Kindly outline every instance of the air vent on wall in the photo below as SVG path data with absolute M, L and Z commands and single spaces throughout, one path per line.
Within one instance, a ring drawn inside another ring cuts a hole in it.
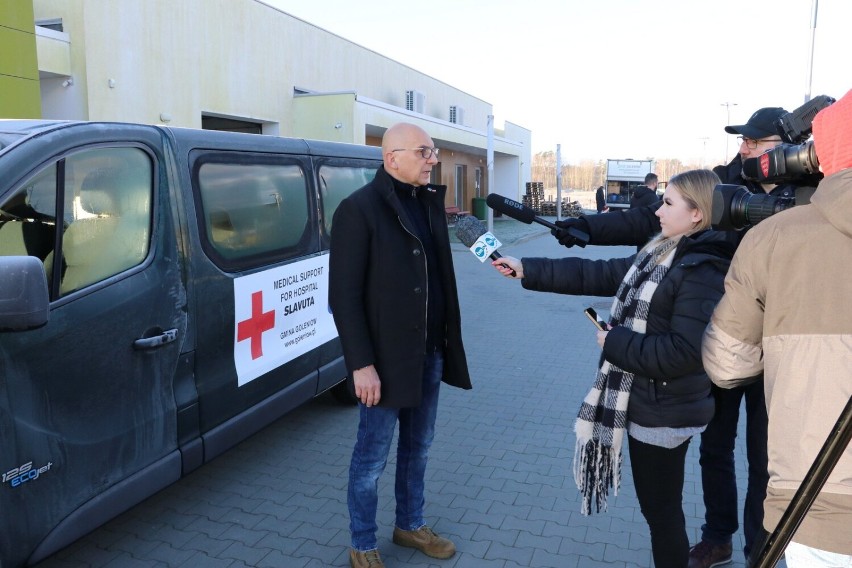
M 461 106 L 451 105 L 449 108 L 449 122 L 461 125 L 465 124 L 464 123 L 464 110 Z
M 420 113 L 424 113 L 425 101 L 425 95 L 422 93 L 415 90 L 406 90 L 406 110 Z

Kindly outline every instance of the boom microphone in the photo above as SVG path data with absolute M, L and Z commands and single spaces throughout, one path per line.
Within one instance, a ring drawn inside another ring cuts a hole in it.
M 463 216 L 457 222 L 456 235 L 463 244 L 468 247 L 475 256 L 483 263 L 487 257 L 495 261 L 503 257 L 497 250 L 501 244 L 494 235 L 487 231 L 486 227 L 475 216 Z M 512 276 L 516 276 L 516 272 L 512 270 Z M 503 267 L 510 268 L 504 262 Z
M 579 241 L 579 246 L 584 247 L 589 242 L 589 235 L 584 232 L 572 227 L 564 229 L 536 215 L 534 210 L 507 197 L 497 194 L 489 194 L 486 199 L 486 204 L 491 208 L 512 218 L 527 224 L 535 222 L 556 231 L 565 231 Z
M 537 216 L 534 210 L 507 197 L 497 194 L 492 194 L 487 195 L 486 202 L 489 207 L 495 210 L 526 224 L 530 224 L 534 221 L 557 231 L 559 227 L 552 223 Z

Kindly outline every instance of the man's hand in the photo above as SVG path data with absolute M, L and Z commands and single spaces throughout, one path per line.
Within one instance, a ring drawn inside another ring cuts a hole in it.
M 374 365 L 372 365 L 353 371 L 353 378 L 356 397 L 364 404 L 369 407 L 379 404 L 381 396 L 381 383 Z
M 569 218 L 555 222 L 559 229 L 552 229 L 551 234 L 556 237 L 560 244 L 569 248 L 575 245 L 583 247 L 588 243 L 589 227 L 587 222 L 581 218 Z M 584 240 L 578 232 L 585 234 L 587 238 Z

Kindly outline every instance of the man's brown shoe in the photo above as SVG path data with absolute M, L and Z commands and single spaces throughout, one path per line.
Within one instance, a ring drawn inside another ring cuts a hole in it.
M 438 535 L 427 526 L 424 526 L 419 529 L 410 531 L 406 531 L 395 527 L 393 533 L 393 542 L 400 546 L 414 548 L 419 550 L 428 556 L 440 559 L 446 559 L 451 557 L 456 553 L 455 545 L 449 540 Z
M 714 544 L 710 542 L 702 540 L 690 549 L 689 556 L 688 568 L 714 568 L 732 562 L 732 543 L 720 544 Z
M 384 568 L 384 564 L 380 557 L 378 549 L 376 549 L 364 552 L 353 549 L 351 549 L 349 554 L 351 568 Z

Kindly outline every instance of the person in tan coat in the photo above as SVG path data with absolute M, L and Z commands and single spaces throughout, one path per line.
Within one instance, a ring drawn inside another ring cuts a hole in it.
M 716 308 L 704 336 L 702 350 L 704 366 L 712 381 L 724 389 L 740 386 L 763 373 L 768 418 L 768 468 L 770 477 L 764 507 L 764 528 L 772 533 L 852 394 L 852 310 L 848 301 L 852 288 L 849 268 L 852 264 L 852 90 L 840 100 L 818 113 L 813 122 L 813 142 L 824 176 L 808 205 L 795 207 L 768 218 L 749 231 L 738 248 L 725 281 L 725 294 Z M 789 544 L 785 555 L 788 568 L 823 566 L 852 566 L 852 448 L 847 448 Z

